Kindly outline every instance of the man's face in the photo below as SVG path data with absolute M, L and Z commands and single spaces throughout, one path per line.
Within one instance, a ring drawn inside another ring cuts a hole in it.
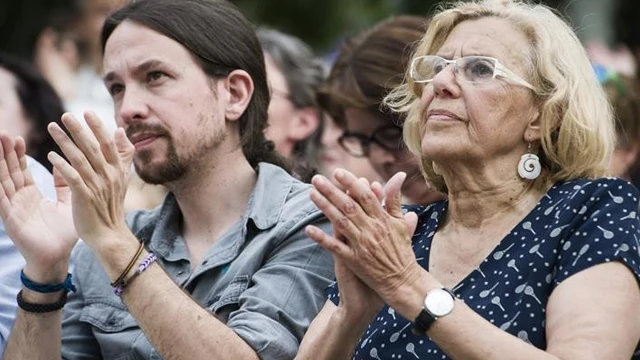
M 208 163 L 227 137 L 224 109 L 216 95 L 216 89 L 221 88 L 221 80 L 211 80 L 198 65 L 187 50 L 177 42 L 150 29 L 130 21 L 124 21 L 113 32 L 106 43 L 104 60 L 105 84 L 113 98 L 118 126 L 123 127 L 135 148 L 134 164 L 140 177 L 148 183 L 164 184 L 181 179 L 187 174 L 197 172 L 200 164 Z

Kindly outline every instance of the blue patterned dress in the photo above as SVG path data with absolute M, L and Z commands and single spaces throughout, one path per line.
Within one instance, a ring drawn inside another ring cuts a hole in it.
M 638 190 L 630 183 L 617 179 L 607 178 L 595 180 L 575 180 L 554 185 L 527 216 L 499 243 L 485 260 L 453 289 L 454 293 L 476 312 L 501 329 L 541 349 L 546 349 L 545 330 L 545 309 L 550 296 L 555 287 L 569 277 L 591 266 L 617 260 L 628 266 L 640 281 L 640 224 L 638 216 Z M 356 348 L 353 359 L 450 359 L 426 336 L 417 336 L 411 333 L 411 323 L 386 305 L 366 331 Z M 425 207 L 406 207 L 408 211 L 415 211 L 419 217 L 418 227 L 413 238 L 413 249 L 419 263 L 424 269 L 429 269 L 429 256 L 432 239 L 449 204 L 444 200 Z M 337 283 L 327 289 L 327 297 L 336 304 L 340 302 Z M 640 352 L 635 353 L 633 360 L 640 359 Z

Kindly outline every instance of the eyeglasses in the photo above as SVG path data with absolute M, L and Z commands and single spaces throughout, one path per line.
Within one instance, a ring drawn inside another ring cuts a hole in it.
M 438 74 L 450 64 L 454 64 L 455 74 L 465 81 L 472 83 L 485 83 L 499 76 L 511 80 L 536 92 L 538 91 L 529 83 L 508 69 L 495 58 L 483 56 L 467 56 L 459 58 L 455 60 L 448 60 L 438 56 L 421 56 L 413 59 L 410 68 L 410 77 L 417 83 L 429 83 Z
M 402 128 L 396 125 L 388 125 L 377 128 L 370 137 L 360 133 L 346 131 L 339 137 L 338 141 L 343 149 L 353 156 L 358 157 L 368 157 L 371 145 L 373 143 L 390 152 L 396 152 L 403 149 L 402 132 Z

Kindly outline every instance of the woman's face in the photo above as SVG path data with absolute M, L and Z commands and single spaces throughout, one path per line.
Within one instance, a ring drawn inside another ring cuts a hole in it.
M 0 131 L 7 132 L 11 137 L 20 136 L 27 140 L 27 136 L 31 129 L 31 125 L 24 112 L 16 90 L 16 80 L 12 73 L 1 67 L 0 68 Z
M 419 105 L 423 132 L 421 145 L 423 153 L 440 167 L 456 162 L 464 162 L 469 166 L 483 166 L 492 161 L 500 161 L 513 167 L 514 174 L 519 159 L 527 150 L 527 143 L 539 140 L 538 112 L 534 104 L 534 96 L 532 90 L 504 77 L 498 76 L 483 83 L 473 83 L 466 81 L 454 69 L 452 63 L 438 73 L 431 82 L 425 85 Z M 471 55 L 492 57 L 523 79 L 530 82 L 527 75 L 525 57 L 530 41 L 507 20 L 489 17 L 476 20 L 464 21 L 455 27 L 436 55 L 446 59 L 457 59 Z
M 342 168 L 346 169 L 354 174 L 358 177 L 363 177 L 367 179 L 371 182 L 373 181 L 384 182 L 373 168 L 367 158 L 357 157 L 352 156 L 345 151 L 339 144 L 338 139 L 342 135 L 343 131 L 327 113 L 324 117 L 324 125 L 321 138 L 322 150 L 321 156 L 322 172 L 325 176 L 332 177 L 334 172 L 338 168 Z
M 370 143 L 369 147 L 368 156 L 369 161 L 372 166 L 385 182 L 389 179 L 396 173 L 402 171 L 408 175 L 401 191 L 409 203 L 422 203 L 426 201 L 432 201 L 430 193 L 432 192 L 426 183 L 421 173 L 418 162 L 418 158 L 410 152 L 403 146 L 398 150 L 392 151 L 384 148 L 375 143 Z M 345 116 L 349 133 L 356 133 L 366 137 L 371 138 L 373 134 L 382 129 L 393 125 L 381 114 L 374 114 L 366 110 L 354 108 L 347 108 L 345 111 Z M 399 127 L 395 140 L 399 145 L 403 142 L 401 129 Z M 385 136 L 389 136 L 388 132 Z

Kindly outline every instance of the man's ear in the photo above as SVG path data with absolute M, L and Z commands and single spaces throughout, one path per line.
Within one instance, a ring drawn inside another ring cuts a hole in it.
M 227 102 L 225 110 L 225 119 L 233 121 L 238 120 L 242 115 L 248 106 L 254 91 L 254 85 L 251 77 L 245 70 L 234 70 L 227 75 L 224 82 L 224 87 L 227 92 Z
M 301 141 L 307 138 L 318 128 L 320 121 L 320 113 L 318 109 L 314 107 L 307 107 L 305 108 L 297 109 L 296 114 L 289 128 L 288 134 L 288 138 L 296 142 Z

